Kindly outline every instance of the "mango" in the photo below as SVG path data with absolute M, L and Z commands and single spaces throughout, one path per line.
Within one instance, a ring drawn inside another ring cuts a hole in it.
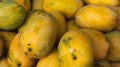
M 111 67 L 120 67 L 120 63 L 111 63 Z
M 117 18 L 117 14 L 114 10 L 107 6 L 99 5 L 87 5 L 77 11 L 75 18 L 75 21 L 78 26 L 85 28 L 89 28 L 98 30 L 104 32 L 108 32 L 114 29 L 116 25 Z
M 20 5 L 17 3 L 10 0 L 2 0 L 4 1 L 0 1 L 0 29 L 7 30 L 12 30 L 17 28 L 21 25 L 23 24 L 26 14 L 26 12 L 24 8 Z
M 30 58 L 24 54 L 21 48 L 20 47 L 20 42 L 19 44 L 20 36 L 22 34 L 18 33 L 14 38 L 11 43 L 10 46 L 8 54 L 8 60 L 10 67 L 33 67 L 35 64 L 35 60 L 31 58 Z
M 89 38 L 83 33 L 78 30 L 72 30 L 74 31 L 69 31 L 64 34 L 59 43 L 58 48 L 59 61 L 60 67 L 94 67 L 94 60 L 93 47 L 91 46 L 92 44 Z
M 38 58 L 36 59 L 41 58 L 42 58 L 48 55 L 51 51 L 55 43 L 55 41 L 57 34 L 57 26 L 55 18 L 51 14 L 44 12 L 43 13 L 39 12 L 38 11 L 37 15 L 35 15 L 27 19 L 26 24 L 24 27 L 24 28 L 21 33 L 20 42 L 21 47 L 24 53 L 28 56 L 34 58 Z

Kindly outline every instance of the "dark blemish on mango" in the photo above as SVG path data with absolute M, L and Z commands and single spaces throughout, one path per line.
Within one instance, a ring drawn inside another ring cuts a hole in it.
M 32 48 L 29 47 L 28 50 L 30 53 L 32 50 Z
M 69 37 L 65 39 L 63 39 L 63 42 L 67 45 L 70 41 L 70 40 L 73 38 Z
M 28 44 L 29 47 L 31 44 Z
M 73 53 L 71 53 L 72 59 L 75 60 L 77 59 L 76 55 Z
M 21 67 L 21 63 L 19 63 L 18 62 L 17 67 Z
M 25 51 L 25 55 L 28 55 L 27 51 L 26 53 Z

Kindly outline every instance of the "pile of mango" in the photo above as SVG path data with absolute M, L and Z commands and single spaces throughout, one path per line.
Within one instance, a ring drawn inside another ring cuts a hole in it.
M 120 67 L 120 0 L 0 0 L 0 67 Z

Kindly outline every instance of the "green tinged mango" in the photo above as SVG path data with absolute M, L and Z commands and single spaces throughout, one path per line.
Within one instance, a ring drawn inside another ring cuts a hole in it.
M 41 58 L 47 56 L 49 54 L 53 47 L 54 46 L 57 33 L 56 21 L 54 17 L 52 15 L 45 12 L 37 12 L 36 15 L 33 15 L 27 19 L 26 23 L 23 29 L 22 30 L 20 40 L 20 44 L 22 49 L 24 53 L 30 57 L 35 58 Z
M 83 35 L 85 34 L 79 31 L 80 30 L 77 30 L 73 31 L 68 31 L 68 32 L 64 34 L 59 43 L 58 50 L 59 57 L 59 61 L 60 67 L 94 67 L 94 63 L 93 60 L 94 62 L 93 47 L 91 46 L 91 42 L 89 38 L 85 35 Z
M 24 8 L 20 5 L 17 3 L 10 0 L 4 0 L 0 1 L 0 29 L 7 30 L 12 30 L 18 28 L 24 21 L 26 13 Z

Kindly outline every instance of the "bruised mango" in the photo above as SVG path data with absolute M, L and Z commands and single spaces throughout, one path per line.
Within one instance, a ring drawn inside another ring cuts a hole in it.
M 58 47 L 59 61 L 60 67 L 94 67 L 93 60 L 94 60 L 93 51 L 93 47 L 90 45 L 92 44 L 89 38 L 83 33 L 78 30 L 73 30 L 75 31 L 68 31 L 68 32 L 64 34 L 59 43 Z
M 57 33 L 56 21 L 54 17 L 55 16 L 53 16 L 50 14 L 45 12 L 41 13 L 42 12 L 38 13 L 36 14 L 38 15 L 31 16 L 33 17 L 27 19 L 26 24 L 24 27 L 24 28 L 21 33 L 20 42 L 21 47 L 24 53 L 30 57 L 35 58 L 41 58 L 47 56 L 49 54 L 53 47 L 54 46 Z

